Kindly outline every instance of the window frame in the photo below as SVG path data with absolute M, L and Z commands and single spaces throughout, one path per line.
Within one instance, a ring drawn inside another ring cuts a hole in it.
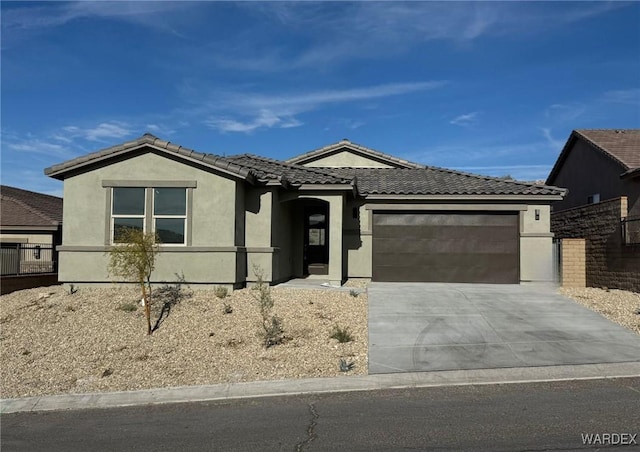
M 115 245 L 126 242 L 115 242 L 115 218 L 125 218 L 142 219 L 143 233 L 146 233 L 146 229 L 147 199 L 147 189 L 142 187 L 111 187 L 110 206 L 110 240 L 110 244 Z M 115 190 L 120 188 L 142 188 L 144 191 L 144 201 L 143 214 L 114 214 L 115 194 Z
M 185 246 L 188 244 L 187 233 L 188 232 L 187 223 L 189 215 L 189 190 L 184 187 L 154 187 L 148 189 L 152 190 L 151 203 L 152 203 L 150 215 L 151 215 L 151 224 L 153 232 L 157 232 L 156 221 L 158 219 L 183 219 L 184 221 L 183 243 L 167 243 L 159 242 L 163 246 Z M 155 190 L 158 189 L 167 189 L 165 188 L 176 189 L 180 189 L 184 190 L 185 202 L 185 213 L 182 215 L 165 215 L 167 214 L 155 215 L 155 208 L 156 201 Z
M 117 245 L 124 242 L 115 242 L 115 218 L 129 218 L 142 219 L 143 227 L 143 233 L 147 233 L 149 226 L 153 232 L 156 232 L 156 219 L 160 218 L 177 219 L 184 219 L 184 241 L 181 243 L 165 243 L 159 242 L 159 246 L 176 247 L 184 247 L 189 246 L 190 198 L 190 187 L 186 186 L 155 186 L 147 186 L 118 184 L 118 185 L 109 186 L 110 193 L 109 200 L 110 204 L 109 208 L 110 216 L 109 220 L 110 224 L 108 242 L 111 245 Z M 182 189 L 185 193 L 185 215 L 155 215 L 154 211 L 155 203 L 155 189 L 160 189 L 163 188 Z M 140 188 L 144 190 L 144 214 L 114 214 L 113 211 L 115 198 L 115 194 L 114 190 L 121 188 Z

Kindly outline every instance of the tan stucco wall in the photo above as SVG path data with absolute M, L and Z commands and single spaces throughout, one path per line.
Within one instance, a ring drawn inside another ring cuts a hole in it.
M 392 166 L 376 161 L 355 153 L 345 150 L 304 164 L 304 166 L 313 167 L 363 167 L 386 168 L 393 168 Z
M 550 205 L 529 205 L 527 210 L 520 213 L 520 279 L 524 282 L 550 282 L 554 281 L 553 248 L 553 236 L 550 232 Z M 535 220 L 535 213 L 537 209 L 539 212 L 539 220 Z
M 370 220 L 370 211 L 365 209 L 364 200 L 350 200 L 346 203 L 344 215 L 344 226 L 345 232 L 344 241 L 344 245 L 346 252 L 346 275 L 351 278 L 371 278 L 372 272 L 371 264 L 372 258 L 372 240 Z M 358 218 L 354 218 L 353 210 L 357 208 Z
M 30 233 L 0 233 L 0 242 L 8 242 L 25 243 L 48 244 L 53 244 L 53 233 L 44 234 Z
M 241 276 L 237 274 L 240 270 L 236 264 L 236 246 L 243 229 L 237 227 L 236 200 L 238 182 L 229 176 L 214 173 L 149 152 L 84 173 L 66 179 L 64 183 L 63 246 L 60 256 L 60 280 L 64 282 L 89 281 L 99 282 L 112 280 L 106 274 L 107 257 L 103 249 L 108 242 L 107 226 L 110 221 L 110 207 L 107 202 L 110 188 L 102 187 L 103 180 L 162 181 L 197 181 L 197 187 L 192 189 L 192 211 L 188 213 L 188 220 L 191 224 L 191 247 L 216 247 L 225 249 L 206 252 L 190 252 L 190 246 L 172 246 L 172 251 L 180 247 L 180 252 L 161 252 L 152 279 L 159 281 L 175 281 L 175 273 L 183 273 L 187 282 L 204 283 L 212 281 L 231 284 L 238 282 Z M 73 251 L 65 251 L 64 247 L 72 247 Z

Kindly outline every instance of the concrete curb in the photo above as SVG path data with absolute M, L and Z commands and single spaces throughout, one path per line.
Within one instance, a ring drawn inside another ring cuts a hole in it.
M 554 381 L 640 377 L 640 362 L 609 364 L 592 364 L 564 366 L 535 367 L 406 373 L 291 380 L 265 381 L 199 386 L 177 387 L 133 391 L 45 396 L 10 399 L 0 399 L 0 413 L 5 414 L 9 413 L 106 408 L 172 403 L 212 401 L 247 398 L 376 390 L 427 387 L 525 383 Z

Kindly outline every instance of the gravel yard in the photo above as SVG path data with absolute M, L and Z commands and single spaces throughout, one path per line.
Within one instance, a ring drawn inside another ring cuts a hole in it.
M 285 343 L 265 349 L 258 334 L 262 325 L 254 289 L 236 290 L 223 300 L 216 297 L 211 290 L 197 290 L 188 298 L 173 306 L 156 332 L 147 337 L 144 310 L 137 302 L 140 298 L 138 290 L 117 287 L 96 289 L 82 288 L 71 295 L 59 285 L 16 292 L 0 297 L 0 395 L 4 398 L 66 393 L 80 393 L 263 380 L 367 374 L 367 292 L 355 297 L 346 291 L 271 288 L 275 304 L 273 313 L 281 318 L 287 339 Z M 354 341 L 342 343 L 329 337 L 336 325 L 348 328 Z M 353 369 L 344 373 L 339 368 L 341 359 L 354 363 Z M 161 307 L 154 305 L 153 322 L 158 317 Z M 233 312 L 225 313 L 225 302 Z
M 638 313 L 640 310 L 640 294 L 632 292 L 614 289 L 607 290 L 598 288 L 561 288 L 559 293 L 572 299 L 588 308 L 601 314 L 608 319 L 633 331 L 640 335 L 640 316 Z

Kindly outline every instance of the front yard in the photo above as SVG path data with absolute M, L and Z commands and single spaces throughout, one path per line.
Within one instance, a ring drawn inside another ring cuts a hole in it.
M 354 297 L 347 291 L 336 291 L 271 288 L 275 305 L 273 311 L 282 321 L 286 337 L 285 343 L 265 349 L 259 336 L 261 320 L 257 302 L 252 296 L 257 292 L 250 289 L 235 291 L 223 299 L 217 298 L 212 290 L 199 290 L 173 307 L 153 335 L 147 336 L 143 308 L 136 304 L 140 297 L 138 290 L 125 288 L 81 289 L 71 295 L 61 285 L 15 292 L 0 297 L 0 395 L 5 398 L 67 393 L 79 393 L 246 381 L 367 374 L 367 293 Z M 348 329 L 354 340 L 342 343 L 330 337 L 336 325 Z M 340 360 L 354 364 L 352 371 L 340 371 Z M 157 304 L 151 320 L 155 323 L 161 310 Z

